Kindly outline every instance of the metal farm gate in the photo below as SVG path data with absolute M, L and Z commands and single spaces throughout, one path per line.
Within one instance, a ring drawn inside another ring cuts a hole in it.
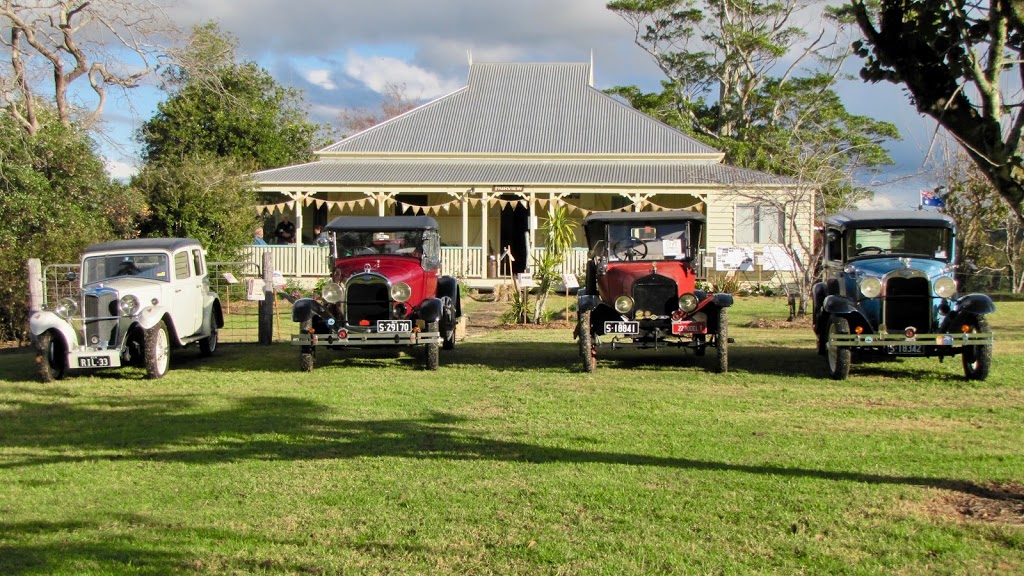
M 259 336 L 259 301 L 249 300 L 247 286 L 249 282 L 262 277 L 261 266 L 252 262 L 207 262 L 210 288 L 218 294 L 224 315 L 224 326 L 219 333 L 219 343 L 257 343 Z M 51 308 L 62 298 L 68 297 L 77 298 L 80 292 L 80 264 L 54 264 L 43 267 L 43 305 Z M 283 339 L 280 335 L 282 322 L 290 323 L 290 305 L 285 301 L 275 306 L 276 340 Z M 285 330 L 290 334 L 290 326 Z

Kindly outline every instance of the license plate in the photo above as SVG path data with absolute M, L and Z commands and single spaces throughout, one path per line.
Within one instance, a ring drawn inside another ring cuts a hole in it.
M 377 331 L 380 333 L 407 333 L 412 331 L 412 320 L 377 320 Z
M 639 322 L 617 321 L 608 321 L 604 323 L 604 330 L 606 334 L 636 335 L 639 334 Z
M 922 345 L 896 345 L 891 347 L 892 351 L 896 354 L 907 355 L 922 355 L 924 352 Z
M 78 357 L 78 367 L 83 368 L 91 368 L 108 367 L 111 365 L 109 356 L 97 356 L 93 357 Z
M 707 332 L 706 323 L 702 322 L 682 321 L 684 322 L 672 322 L 672 333 L 676 335 L 683 334 L 703 334 Z

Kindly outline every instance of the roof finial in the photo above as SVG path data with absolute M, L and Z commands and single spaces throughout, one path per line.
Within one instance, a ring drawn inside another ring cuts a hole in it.
M 468 65 L 471 67 L 473 63 L 472 53 L 471 49 L 467 49 L 467 53 Z
M 589 82 L 590 87 L 594 87 L 594 53 L 592 48 L 590 54 Z

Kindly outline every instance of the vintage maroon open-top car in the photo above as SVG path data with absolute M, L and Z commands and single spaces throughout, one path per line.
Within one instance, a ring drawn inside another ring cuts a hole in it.
M 585 287 L 579 292 L 578 303 L 579 319 L 575 332 L 585 371 L 591 372 L 596 368 L 597 348 L 652 348 L 677 347 L 693 349 L 697 356 L 703 356 L 708 346 L 717 350 L 715 369 L 726 373 L 728 366 L 727 308 L 734 302 L 731 294 L 713 294 L 696 289 L 697 271 L 695 264 L 704 217 L 701 213 L 688 210 L 594 213 L 586 217 L 583 223 L 590 250 Z
M 332 276 L 323 286 L 320 299 L 302 298 L 293 303 L 293 320 L 299 323 L 299 334 L 292 336 L 292 344 L 300 346 L 300 368 L 306 372 L 314 368 L 316 350 L 326 347 L 336 349 L 392 346 L 423 349 L 424 366 L 432 371 L 438 367 L 439 348 L 454 349 L 456 339 L 456 326 L 461 315 L 461 304 L 457 279 L 440 274 L 440 240 L 437 222 L 429 216 L 368 217 L 342 216 L 334 219 L 326 228 L 331 248 Z

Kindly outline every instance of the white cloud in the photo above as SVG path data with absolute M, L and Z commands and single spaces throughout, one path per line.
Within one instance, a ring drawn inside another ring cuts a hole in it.
M 393 57 L 385 56 L 366 57 L 351 51 L 347 55 L 345 72 L 378 93 L 384 93 L 388 83 L 405 86 L 405 95 L 416 100 L 436 98 L 452 92 L 462 87 L 462 83 L 447 80 L 436 74 Z
M 326 90 L 334 90 L 338 87 L 331 79 L 331 74 L 329 70 L 321 69 L 309 70 L 303 73 L 305 80 Z
M 138 172 L 138 167 L 132 163 L 122 161 L 108 160 L 105 163 L 107 172 L 112 179 L 121 180 L 128 180 Z
M 871 198 L 860 202 L 857 207 L 863 210 L 891 210 L 896 208 L 896 202 L 894 198 L 888 195 L 876 194 Z

